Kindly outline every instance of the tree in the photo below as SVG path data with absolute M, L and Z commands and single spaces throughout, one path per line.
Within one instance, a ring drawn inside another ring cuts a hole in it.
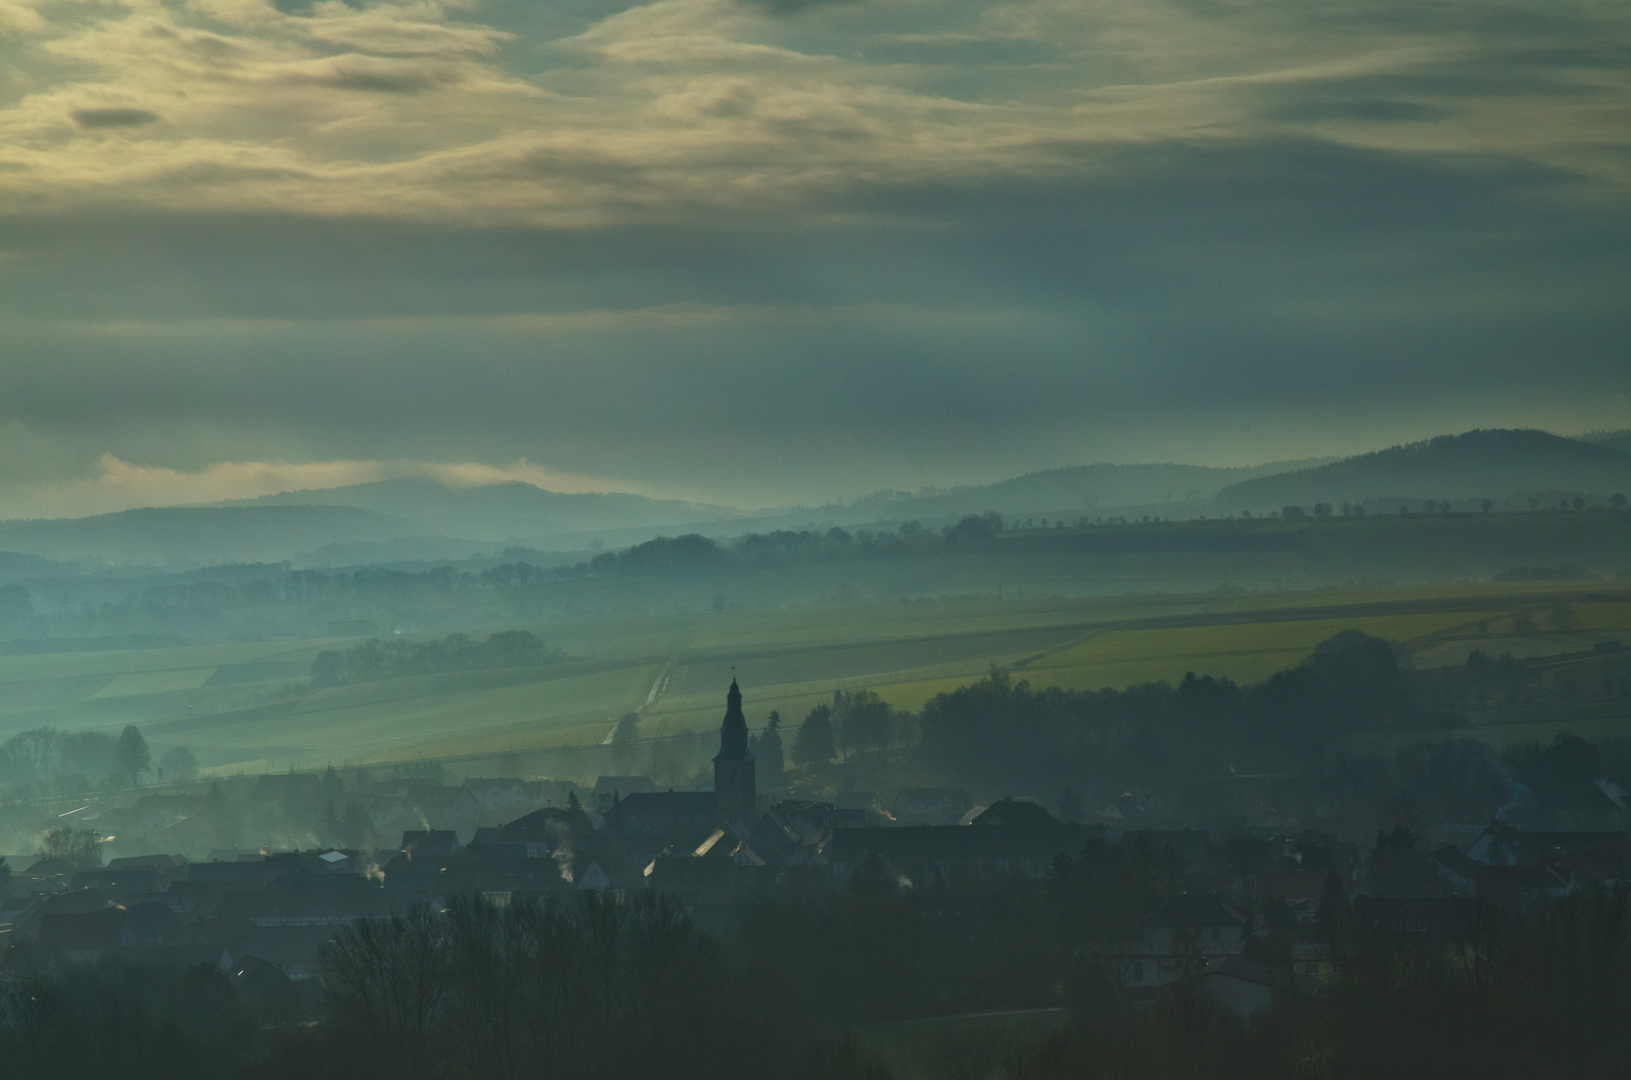
M 1610 500 L 1611 506 L 1617 511 L 1622 511 L 1626 509 L 1627 503 L 1627 497 L 1622 493 L 1615 493 Z
M 826 764 L 835 754 L 835 743 L 831 708 L 823 702 L 814 707 L 800 726 L 796 735 L 792 752 L 793 759 L 796 763 L 808 765 Z
M 873 691 L 863 689 L 851 692 L 835 691 L 832 709 L 833 717 L 837 722 L 844 749 L 860 751 L 869 750 L 881 750 L 889 744 L 891 734 L 892 708 Z
M 1331 516 L 1333 511 L 1332 505 L 1327 502 L 1317 502 L 1313 508 L 1315 516 L 1319 518 L 1325 518 Z
M 1441 880 L 1417 850 L 1416 837 L 1405 824 L 1395 824 L 1391 831 L 1378 831 L 1366 871 L 1367 892 L 1386 897 L 1426 897 L 1442 895 L 1445 890 Z
M 956 547 L 977 546 L 988 542 L 1005 527 L 1003 516 L 995 512 L 988 512 L 981 515 L 965 517 L 946 531 L 946 541 L 949 546 Z
M 189 782 L 196 778 L 198 771 L 198 763 L 193 753 L 183 747 L 173 747 L 165 752 L 160 759 L 159 768 L 159 779 L 184 783 Z
M 1569 631 L 1578 627 L 1578 617 L 1573 605 L 1563 602 L 1553 607 L 1549 613 L 1548 620 L 1553 630 L 1560 631 Z
M 33 614 L 33 605 L 29 593 L 19 585 L 10 584 L 0 587 L 0 619 L 14 620 L 26 618 Z
M 39 851 L 42 855 L 85 865 L 101 866 L 100 854 L 102 839 L 99 830 L 88 828 L 59 827 L 46 831 L 41 839 Z
M 1481 509 L 1484 513 L 1488 513 L 1492 511 L 1494 507 L 1494 503 L 1492 500 L 1485 498 L 1480 504 Z
M 365 919 L 344 927 L 323 949 L 324 974 L 339 1001 L 340 1018 L 370 1035 L 377 1053 L 389 1054 L 381 1074 L 416 1079 L 428 1074 L 434 1027 L 448 983 L 448 959 L 442 944 L 445 932 L 442 918 L 424 905 L 385 919 Z
M 614 727 L 609 737 L 612 747 L 613 765 L 622 774 L 628 774 L 633 771 L 636 755 L 635 741 L 639 738 L 639 716 L 632 711 L 623 715 Z
M 769 715 L 765 730 L 757 741 L 755 752 L 759 763 L 758 767 L 762 780 L 773 786 L 779 786 L 784 769 L 784 753 L 782 740 L 779 730 L 781 719 L 778 711 L 773 710 Z
M 145 739 L 135 725 L 127 725 L 122 731 L 118 741 L 116 757 L 119 772 L 128 777 L 133 786 L 137 784 L 141 775 L 151 768 L 151 754 Z

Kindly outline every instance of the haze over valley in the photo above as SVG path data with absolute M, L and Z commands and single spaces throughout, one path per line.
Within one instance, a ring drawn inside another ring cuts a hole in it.
M 0 0 L 0 1078 L 26 1080 L 759 1080 L 1620 1080 L 1631 1052 L 1631 8 L 1621 0 L 1289 4 L 1276 0 L 627 0 Z

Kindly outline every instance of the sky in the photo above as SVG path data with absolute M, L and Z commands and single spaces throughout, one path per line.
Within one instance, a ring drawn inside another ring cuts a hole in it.
M 281 0 L 0 0 L 0 517 L 69 515 L 415 475 L 461 484 L 521 478 L 560 490 L 625 490 L 743 507 L 815 503 L 875 490 L 989 481 L 1040 468 L 1100 461 L 1232 464 L 1355 452 L 1465 428 L 1533 426 L 1566 433 L 1631 427 L 1631 7 L 1622 0 L 678 0 L 423 0 L 399 3 Z

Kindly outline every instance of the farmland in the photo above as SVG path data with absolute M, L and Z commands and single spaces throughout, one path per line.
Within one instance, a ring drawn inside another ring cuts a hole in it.
M 567 659 L 533 668 L 404 677 L 312 690 L 306 678 L 315 655 L 362 639 L 314 639 L 133 650 L 0 657 L 0 738 L 37 726 L 111 731 L 135 722 L 156 746 L 186 745 L 213 771 L 255 771 L 428 757 L 463 759 L 601 742 L 618 715 L 638 710 L 646 738 L 704 730 L 717 723 L 721 694 L 734 669 L 748 691 L 749 722 L 761 725 L 772 708 L 794 722 L 835 689 L 869 687 L 900 709 L 917 710 L 928 698 L 1002 668 L 1039 686 L 1093 689 L 1180 678 L 1187 670 L 1252 682 L 1299 661 L 1320 641 L 1348 627 L 1404 644 L 1417 666 L 1460 664 L 1472 649 L 1532 657 L 1589 650 L 1596 641 L 1631 637 L 1631 598 L 1597 584 L 1542 582 L 1382 589 L 1050 599 L 960 598 L 840 607 L 626 616 L 527 627 L 546 642 L 566 650 Z M 1624 719 L 1598 711 L 1577 721 L 1596 736 L 1619 730 Z M 1556 628 L 1548 614 L 1567 602 L 1571 614 Z M 1561 722 L 1551 717 L 1535 733 L 1551 732 Z

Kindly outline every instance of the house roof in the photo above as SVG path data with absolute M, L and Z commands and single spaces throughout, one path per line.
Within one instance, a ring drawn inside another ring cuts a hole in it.
M 1132 828 L 1122 834 L 1122 845 L 1144 845 L 1153 851 L 1169 852 L 1182 862 L 1186 871 L 1197 869 L 1211 858 L 1213 849 L 1209 835 L 1205 831 L 1194 829 L 1167 830 Z
M 408 830 L 403 832 L 399 849 L 426 856 L 449 855 L 456 851 L 459 847 L 456 833 L 452 830 L 428 830 Z
M 1045 862 L 1057 855 L 1081 851 L 1086 831 L 1080 826 L 1055 822 L 1051 827 L 988 825 L 980 827 L 958 825 L 848 828 L 835 829 L 826 850 L 833 864 L 857 865 L 872 853 L 896 863 L 919 861 L 962 863 Z
M 1221 895 L 1216 893 L 1200 894 L 1181 893 L 1170 897 L 1147 915 L 1142 922 L 1146 926 L 1243 926 L 1247 920 L 1245 916 L 1223 901 Z
M 175 868 L 187 866 L 188 861 L 184 856 L 177 854 L 159 854 L 116 858 L 109 860 L 105 869 L 116 870 L 147 866 L 166 868 Z
M 154 866 L 139 866 L 133 868 L 85 870 L 74 874 L 71 883 L 73 889 L 94 888 L 106 893 L 121 894 L 133 892 L 154 893 L 164 891 L 168 879 Z
M 896 805 L 912 802 L 951 802 L 966 807 L 972 805 L 972 800 L 966 789 L 951 787 L 938 787 L 936 788 L 903 788 L 897 794 Z
M 1631 840 L 1624 832 L 1523 831 L 1499 820 L 1491 823 L 1469 848 L 1468 854 L 1473 860 L 1489 865 L 1530 866 L 1551 863 L 1562 854 L 1582 849 L 1624 844 Z
M 545 808 L 533 811 L 501 827 L 500 838 L 505 842 L 554 843 L 561 839 L 564 829 L 588 826 L 588 821 L 582 814 L 555 808 Z
M 710 829 L 717 824 L 717 802 L 713 792 L 674 792 L 670 791 L 628 795 L 607 813 L 607 820 L 613 831 L 624 843 L 644 843 L 661 839 L 661 846 L 702 829 Z
M 1317 982 L 1296 975 L 1289 970 L 1253 961 L 1238 955 L 1231 955 L 1212 962 L 1201 974 L 1202 978 L 1225 977 L 1263 986 L 1286 993 L 1302 993 L 1311 996 L 1318 990 Z
M 632 794 L 656 792 L 655 784 L 650 777 L 642 775 L 603 775 L 598 778 L 592 790 L 597 794 L 610 794 L 614 792 L 625 798 Z
M 1034 827 L 1041 826 L 1055 826 L 1062 824 L 1043 807 L 1035 803 L 1006 798 L 993 802 L 987 809 L 972 820 L 972 826 L 989 826 L 993 825 Z
M 42 916 L 36 940 L 41 948 L 51 950 L 76 950 L 113 949 L 119 947 L 125 924 L 126 912 L 123 908 L 104 908 L 98 911 L 65 913 L 47 913 Z

